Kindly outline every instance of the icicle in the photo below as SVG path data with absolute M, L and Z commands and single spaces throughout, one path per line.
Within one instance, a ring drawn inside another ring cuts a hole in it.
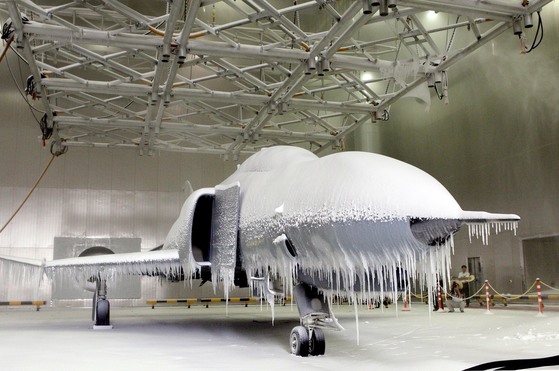
M 355 315 L 356 329 L 356 341 L 358 347 L 360 344 L 360 337 L 359 324 L 358 305 L 357 299 L 354 294 L 354 296 L 352 297 Z
M 230 284 L 231 283 L 227 282 L 229 278 L 227 277 L 225 278 L 224 279 L 224 291 L 225 301 L 226 317 L 228 317 L 229 295 L 230 289 Z
M 267 293 L 267 299 L 269 304 L 270 304 L 272 315 L 272 326 L 274 326 L 275 322 L 275 299 L 273 294 L 271 293 Z

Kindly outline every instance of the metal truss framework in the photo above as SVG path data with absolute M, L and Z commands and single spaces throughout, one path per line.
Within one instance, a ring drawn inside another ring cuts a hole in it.
M 397 0 L 178 0 L 157 2 L 105 0 L 46 1 L 39 3 L 28 0 L 0 1 L 0 9 L 8 18 L 10 40 L 28 62 L 33 78 L 28 93 L 39 99 L 48 126 L 54 129 L 54 140 L 66 146 L 128 147 L 149 155 L 158 150 L 223 154 L 225 158 L 234 158 L 276 144 L 304 145 L 318 153 L 326 148 L 342 146 L 344 137 L 366 122 L 388 119 L 389 107 L 402 97 L 412 95 L 429 102 L 429 96 L 418 92 L 428 86 L 436 88 L 438 98 L 445 99 L 447 95 L 446 74 L 447 69 L 512 26 L 517 33 L 531 24 L 531 15 L 552 0 Z

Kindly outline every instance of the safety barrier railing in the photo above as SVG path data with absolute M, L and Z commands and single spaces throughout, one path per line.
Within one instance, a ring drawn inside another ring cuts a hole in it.
M 467 297 L 462 298 L 464 301 L 474 299 L 482 306 L 484 301 L 489 312 L 495 300 L 500 300 L 505 307 L 513 300 L 537 300 L 539 314 L 543 314 L 544 304 L 544 300 L 555 301 L 559 301 L 559 294 L 542 294 L 542 286 L 559 293 L 559 289 L 552 286 L 544 282 L 537 278 L 531 286 L 523 293 L 519 295 L 507 294 L 503 294 L 498 291 L 486 280 L 482 286 L 473 294 Z M 146 303 L 152 306 L 152 310 L 158 304 L 185 304 L 190 308 L 191 304 L 199 303 L 207 307 L 211 303 L 223 303 L 227 301 L 231 303 L 243 303 L 246 307 L 249 302 L 257 302 L 261 299 L 252 297 L 247 297 L 243 298 L 198 298 L 176 299 L 154 299 L 146 300 Z M 18 306 L 33 305 L 39 311 L 40 307 L 46 305 L 46 301 L 0 301 L 0 306 Z M 406 311 L 410 310 L 410 299 L 413 297 L 423 302 L 428 300 L 429 295 L 422 295 L 412 292 L 408 292 L 404 295 L 401 295 L 404 305 L 402 310 Z M 436 303 L 439 309 L 443 308 L 443 301 L 448 297 L 453 297 L 448 293 L 444 293 L 441 287 L 437 283 L 436 292 Z M 282 298 L 279 304 L 284 304 L 292 300 L 290 296 Z M 536 293 L 530 294 L 535 287 Z M 485 289 L 485 295 L 479 294 Z
M 511 301 L 518 300 L 537 300 L 539 314 L 543 314 L 544 300 L 559 300 L 559 294 L 542 294 L 542 285 L 551 290 L 559 292 L 559 289 L 552 286 L 541 281 L 538 277 L 531 286 L 523 293 L 519 295 L 509 294 L 503 294 L 498 291 L 486 280 L 482 286 L 473 294 L 467 297 L 462 298 L 464 301 L 473 299 L 478 301 L 481 307 L 485 301 L 485 304 L 489 313 L 491 306 L 495 306 L 495 300 L 499 300 L 506 307 Z M 449 293 L 444 293 L 438 283 L 435 288 L 435 303 L 439 309 L 443 308 L 443 302 L 442 300 L 453 296 Z M 430 295 L 419 295 L 416 293 L 411 293 L 412 296 L 425 303 Z M 537 290 L 534 294 L 529 294 L 535 289 Z M 480 294 L 480 293 L 485 290 L 485 294 Z

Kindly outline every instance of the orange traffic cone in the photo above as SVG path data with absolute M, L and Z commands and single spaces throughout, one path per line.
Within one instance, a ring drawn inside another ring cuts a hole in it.
M 404 299 L 404 306 L 402 310 L 400 311 L 410 311 L 410 309 L 408 305 L 408 303 L 405 297 Z

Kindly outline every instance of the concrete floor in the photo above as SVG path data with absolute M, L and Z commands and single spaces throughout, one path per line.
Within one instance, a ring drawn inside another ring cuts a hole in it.
M 225 317 L 225 308 L 217 305 L 209 308 L 198 306 L 187 309 L 183 307 L 129 308 L 113 308 L 112 315 L 113 330 L 95 331 L 91 329 L 90 311 L 86 309 L 65 309 L 43 308 L 38 313 L 32 308 L 5 308 L 0 311 L 0 365 L 1 369 L 20 370 L 42 369 L 47 370 L 152 370 L 156 369 L 175 370 L 281 370 L 293 369 L 342 370 L 459 370 L 492 361 L 508 359 L 550 357 L 559 354 L 559 312 L 550 312 L 538 317 L 535 306 L 529 310 L 498 309 L 489 314 L 482 308 L 468 308 L 465 313 L 435 313 L 429 314 L 427 305 L 415 304 L 410 312 L 395 311 L 395 308 L 369 310 L 363 306 L 359 310 L 359 346 L 353 306 L 343 305 L 335 308 L 336 315 L 346 330 L 341 332 L 328 331 L 326 356 L 302 358 L 289 354 L 288 338 L 292 327 L 298 324 L 296 307 L 276 307 L 275 326 L 271 327 L 271 312 L 267 307 L 234 305 L 229 306 L 229 317 Z M 547 369 L 559 369 L 558 365 Z

